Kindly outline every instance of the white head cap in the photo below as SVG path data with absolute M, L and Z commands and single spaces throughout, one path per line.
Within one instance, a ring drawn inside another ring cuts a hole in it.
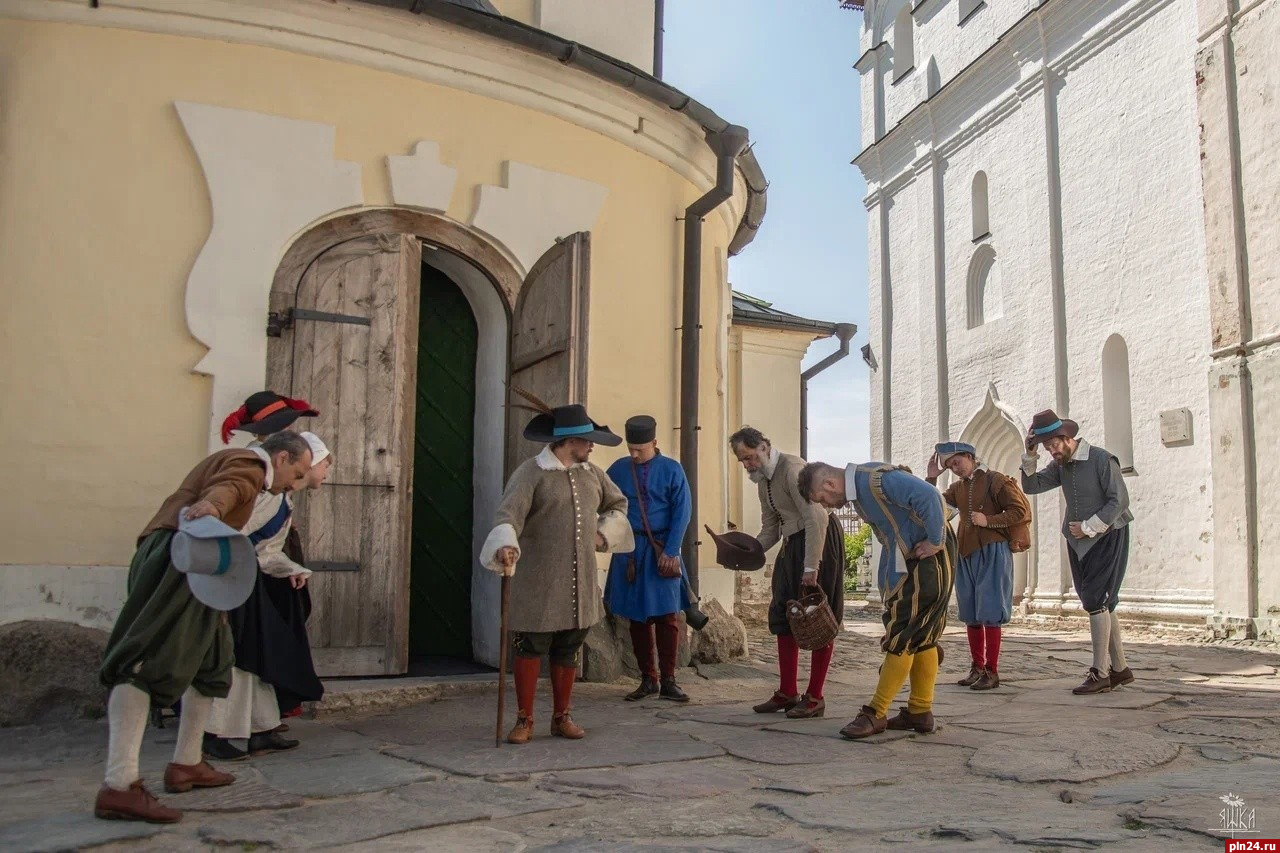
M 330 451 L 324 443 L 318 436 L 311 432 L 302 432 L 301 436 L 307 443 L 310 448 L 312 455 L 312 466 L 318 464 L 326 458 L 330 456 Z

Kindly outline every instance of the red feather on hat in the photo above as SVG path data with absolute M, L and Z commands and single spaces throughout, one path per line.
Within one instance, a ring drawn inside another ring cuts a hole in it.
M 312 410 L 312 406 L 304 400 L 287 398 L 282 396 L 281 399 L 292 409 L 298 411 L 305 411 Z
M 248 414 L 246 406 L 242 406 L 227 417 L 222 424 L 221 435 L 224 444 L 228 444 L 230 440 L 232 432 L 244 423 L 244 419 Z

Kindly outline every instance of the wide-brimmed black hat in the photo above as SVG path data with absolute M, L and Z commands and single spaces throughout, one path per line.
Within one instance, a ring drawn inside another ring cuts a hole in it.
M 766 553 L 758 539 L 744 532 L 738 531 L 731 531 L 725 534 L 717 534 L 708 526 L 703 527 L 715 542 L 717 551 L 716 561 L 723 567 L 734 570 L 753 571 L 764 567 L 766 560 Z
M 1078 423 L 1069 419 L 1059 418 L 1052 409 L 1042 411 L 1034 416 L 1027 434 L 1026 441 L 1028 447 L 1044 443 L 1054 437 L 1076 438 L 1080 429 Z
M 246 432 L 259 436 L 267 436 L 285 429 L 301 417 L 316 417 L 320 414 L 305 401 L 287 398 L 270 391 L 260 391 L 249 396 L 242 407 L 228 416 L 223 423 L 221 433 L 224 444 L 229 442 L 232 431 Z
M 571 438 L 579 438 L 606 446 L 618 446 L 623 440 L 605 426 L 595 423 L 588 415 L 583 405 L 572 404 L 552 408 L 551 414 L 539 414 L 534 416 L 524 430 L 523 434 L 526 439 L 537 442 L 549 443 Z

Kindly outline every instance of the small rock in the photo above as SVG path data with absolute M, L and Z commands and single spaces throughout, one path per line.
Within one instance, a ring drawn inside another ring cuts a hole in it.
M 747 653 L 747 632 L 742 622 L 731 614 L 715 599 L 708 599 L 702 603 L 702 610 L 710 619 L 701 632 L 694 632 L 692 641 L 691 656 L 694 661 L 705 664 L 717 664 L 745 658 Z
M 0 726 L 14 726 L 91 717 L 97 718 L 105 714 L 105 690 L 98 681 L 98 671 L 108 635 L 104 632 L 66 622 L 41 620 L 16 622 L 0 627 L 0 684 L 7 685 L 0 693 Z
M 1073 802 L 1073 793 L 1069 790 L 1063 790 L 1060 794 L 1060 798 L 1062 802 L 1069 804 Z

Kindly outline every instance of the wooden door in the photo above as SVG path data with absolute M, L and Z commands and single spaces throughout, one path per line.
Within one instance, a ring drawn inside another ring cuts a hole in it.
M 510 383 L 534 394 L 552 406 L 574 403 L 586 404 L 587 354 L 587 328 L 590 238 L 588 233 L 580 232 L 560 240 L 538 260 L 527 276 L 518 297 L 512 323 Z M 515 409 L 508 420 L 507 463 L 508 475 L 523 460 L 538 453 L 542 446 L 523 438 L 522 433 L 530 415 L 522 409 Z
M 381 233 L 344 242 L 324 252 L 304 271 L 293 302 L 294 322 L 272 346 L 292 357 L 271 359 L 273 388 L 284 383 L 283 363 L 288 364 L 288 387 L 279 391 L 309 401 L 322 415 L 311 420 L 311 429 L 332 449 L 333 461 L 327 483 L 318 490 L 299 494 L 295 514 L 310 566 L 313 609 L 308 626 L 317 671 L 321 676 L 395 674 L 407 672 L 409 549 L 409 501 L 412 485 L 413 455 L 410 441 L 413 424 L 421 247 L 415 236 Z M 275 296 L 273 310 L 285 308 Z

